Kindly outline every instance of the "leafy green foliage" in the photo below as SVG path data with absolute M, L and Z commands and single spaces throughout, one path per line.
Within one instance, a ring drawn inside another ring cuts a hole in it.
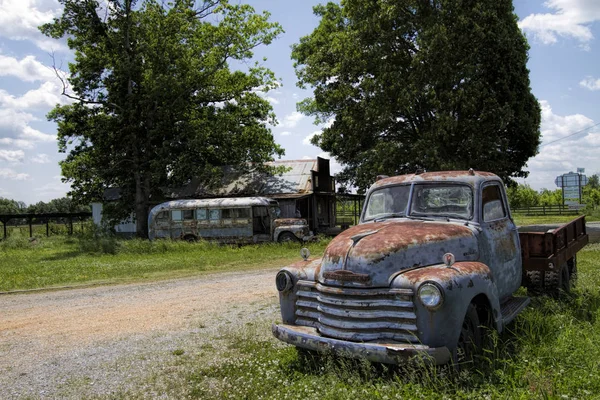
M 346 166 L 338 177 L 341 182 L 364 189 L 380 174 L 394 175 L 422 169 L 432 170 L 473 169 L 492 171 L 506 180 L 527 175 L 523 168 L 527 160 L 536 154 L 539 142 L 540 106 L 531 92 L 526 64 L 528 45 L 517 24 L 511 1 L 434 0 L 430 1 L 406 0 L 342 0 L 340 4 L 330 3 L 314 7 L 314 12 L 321 20 L 317 28 L 292 48 L 300 87 L 314 87 L 314 97 L 303 100 L 299 105 L 300 111 L 315 117 L 316 123 L 333 122 L 312 142 L 335 157 Z
M 155 1 L 110 0 L 103 4 L 95 0 L 59 0 L 64 7 L 63 16 L 39 28 L 45 35 L 55 38 L 67 37 L 69 46 L 75 53 L 75 62 L 69 65 L 70 75 L 65 94 L 75 100 L 72 104 L 55 107 L 47 117 L 58 124 L 59 150 L 68 154 L 61 166 L 64 179 L 72 184 L 71 194 L 76 200 L 88 203 L 102 198 L 104 188 L 115 187 L 121 188 L 120 197 L 110 219 L 115 222 L 135 211 L 138 236 L 147 236 L 147 215 L 151 197 L 155 199 L 162 196 L 161 188 L 172 187 L 188 182 L 193 177 L 218 178 L 219 166 L 230 165 L 242 167 L 250 163 L 261 164 L 284 152 L 276 143 L 267 124 L 276 122 L 271 105 L 258 94 L 277 85 L 273 73 L 259 64 L 247 65 L 255 47 L 271 43 L 282 31 L 278 23 L 269 22 L 269 13 L 257 14 L 249 5 L 231 4 L 226 0 L 208 1 L 177 0 L 170 3 Z M 244 66 L 244 70 L 230 70 L 231 61 Z
M 26 204 L 24 202 L 0 197 L 0 214 L 13 214 L 24 213 L 26 208 Z

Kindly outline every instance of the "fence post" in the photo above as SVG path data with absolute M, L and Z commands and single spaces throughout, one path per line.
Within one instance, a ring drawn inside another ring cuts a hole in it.
M 31 238 L 33 237 L 32 232 L 32 219 L 34 218 L 29 217 L 31 218 L 28 218 L 29 227 L 29 231 L 30 237 Z

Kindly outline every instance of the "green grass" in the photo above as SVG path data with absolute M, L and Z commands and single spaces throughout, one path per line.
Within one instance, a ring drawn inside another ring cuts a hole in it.
M 280 343 L 261 334 L 252 333 L 255 329 L 269 331 L 268 323 L 228 337 L 229 355 L 220 363 L 207 365 L 190 356 L 180 368 L 183 374 L 178 390 L 184 390 L 181 396 L 200 399 L 397 399 L 523 399 L 527 398 L 558 399 L 584 399 L 600 397 L 600 273 L 600 245 L 596 244 L 585 248 L 579 255 L 579 284 L 570 297 L 558 301 L 547 297 L 534 298 L 532 304 L 501 335 L 493 335 L 494 344 L 474 365 L 457 372 L 446 366 L 438 367 L 413 366 L 405 367 L 390 367 L 334 357 L 326 355 L 315 360 L 300 357 L 294 348 Z
M 100 283 L 112 283 L 162 279 L 195 275 L 204 273 L 225 271 L 257 269 L 277 266 L 301 259 L 299 255 L 300 244 L 294 243 L 281 245 L 276 243 L 238 247 L 224 246 L 202 242 L 196 243 L 163 240 L 151 242 L 143 240 L 121 240 L 110 237 L 42 237 L 30 242 L 27 238 L 12 237 L 0 243 L 0 291 L 7 291 Z M 328 240 L 322 240 L 306 245 L 316 257 L 322 253 Z
M 521 226 L 543 224 L 559 224 L 566 223 L 574 219 L 580 217 L 576 215 L 566 216 L 528 216 L 517 214 L 513 214 L 513 217 L 517 226 Z M 586 222 L 600 221 L 600 217 L 593 215 L 586 215 Z

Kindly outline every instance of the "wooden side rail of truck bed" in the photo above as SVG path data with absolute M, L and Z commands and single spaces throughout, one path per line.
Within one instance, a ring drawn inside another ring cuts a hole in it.
M 569 260 L 588 243 L 589 239 L 586 231 L 585 216 L 581 216 L 556 229 L 545 232 L 519 232 L 521 246 L 523 266 L 523 271 L 545 271 L 559 268 Z

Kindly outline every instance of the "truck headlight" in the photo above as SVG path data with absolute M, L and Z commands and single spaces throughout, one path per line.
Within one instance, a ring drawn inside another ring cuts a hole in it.
M 418 295 L 419 299 L 424 306 L 431 309 L 435 309 L 439 307 L 443 302 L 443 296 L 442 291 L 436 283 L 432 282 L 425 282 L 419 287 L 418 291 Z
M 285 291 L 289 291 L 293 286 L 293 281 L 291 275 L 286 271 L 280 271 L 276 276 L 276 284 L 277 290 L 281 292 Z

